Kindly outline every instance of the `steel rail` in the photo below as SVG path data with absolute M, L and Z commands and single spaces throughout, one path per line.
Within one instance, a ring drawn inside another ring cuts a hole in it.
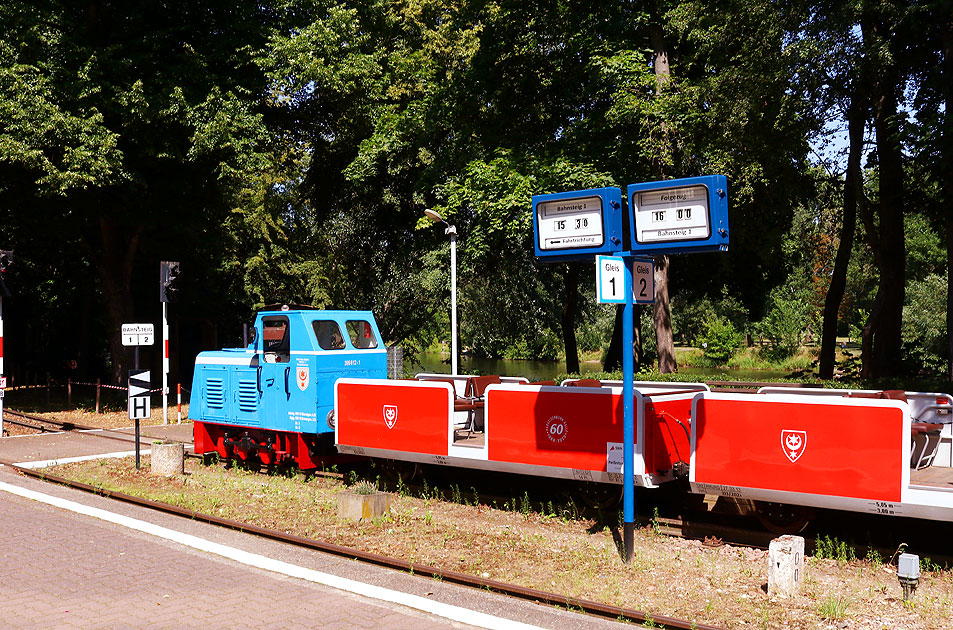
M 664 616 L 650 615 L 641 611 L 578 598 L 469 575 L 458 571 L 422 566 L 406 561 L 331 543 L 310 539 L 187 509 L 106 489 L 21 467 L 11 462 L 0 462 L 27 476 L 123 502 L 198 521 L 329 554 L 358 560 L 372 564 L 484 590 L 488 590 L 521 599 L 571 609 L 606 618 L 629 620 L 638 623 L 654 623 L 655 627 L 682 630 L 723 630 L 718 627 L 695 623 Z
M 56 426 L 65 431 L 90 429 L 94 429 L 94 427 L 88 427 L 77 425 L 71 422 L 67 422 L 39 417 L 10 409 L 4 409 L 4 422 L 8 422 L 22 427 L 38 429 L 44 432 L 46 431 L 45 427 L 39 426 L 16 420 L 11 420 L 6 417 L 11 415 L 28 421 Z
M 134 435 L 123 433 L 117 429 L 79 425 L 74 423 L 48 419 L 12 410 L 4 410 L 5 415 L 10 414 L 32 421 L 45 423 L 60 427 L 63 432 L 79 431 L 100 432 L 99 437 L 134 444 L 136 440 Z M 47 432 L 46 428 L 23 422 L 4 418 L 4 422 L 8 422 L 15 425 L 39 430 L 43 433 Z M 170 441 L 166 437 L 141 434 L 140 441 L 159 439 Z

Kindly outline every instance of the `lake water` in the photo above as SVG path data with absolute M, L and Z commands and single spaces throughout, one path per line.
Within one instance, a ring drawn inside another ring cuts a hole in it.
M 566 373 L 565 361 L 543 361 L 494 359 L 464 356 L 460 360 L 459 370 L 460 374 L 496 374 L 502 376 L 524 376 L 532 381 L 547 380 L 555 380 L 557 375 Z M 766 379 L 781 378 L 788 376 L 788 372 L 761 370 L 728 370 L 717 368 L 710 368 L 685 366 L 678 369 L 681 374 L 697 374 L 700 381 L 709 378 L 720 380 L 726 373 L 733 379 L 759 381 Z M 405 364 L 406 371 L 450 374 L 451 370 L 449 353 L 419 353 L 416 360 L 419 364 L 411 368 Z M 601 371 L 601 363 L 597 362 L 581 363 L 581 371 Z
M 564 374 L 566 370 L 565 362 L 559 361 L 511 360 L 463 356 L 460 360 L 458 372 L 462 374 L 494 374 L 502 376 L 524 376 L 532 381 L 547 380 L 554 380 L 558 374 Z M 451 370 L 450 353 L 419 353 L 416 361 L 421 365 L 412 367 L 413 373 L 422 372 L 450 374 Z M 593 370 L 598 370 L 601 366 L 597 364 L 591 364 Z M 405 370 L 410 371 L 410 369 L 405 359 Z

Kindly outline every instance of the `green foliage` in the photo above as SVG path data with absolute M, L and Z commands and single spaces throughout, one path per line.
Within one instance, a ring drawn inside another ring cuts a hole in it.
M 707 296 L 687 301 L 683 303 L 679 300 L 675 300 L 673 306 L 673 332 L 678 340 L 689 345 L 697 346 L 702 343 L 710 325 L 717 319 L 724 319 L 738 331 L 744 331 L 748 326 L 748 313 L 744 306 L 738 298 L 730 294 L 727 286 L 723 285 L 719 297 L 713 299 Z
M 810 143 L 823 137 L 830 114 L 844 109 L 845 86 L 853 85 L 862 60 L 889 60 L 890 42 L 862 42 L 853 5 L 794 10 L 776 3 L 743 3 L 727 7 L 700 0 L 644 7 L 606 3 L 502 3 L 408 0 L 396 3 L 307 0 L 255 3 L 121 3 L 106 15 L 67 5 L 10 0 L 0 7 L 0 205 L 7 214 L 0 236 L 36 260 L 20 259 L 34 289 L 18 306 L 31 330 L 23 347 L 67 346 L 66 354 L 109 358 L 114 371 L 126 359 L 108 331 L 154 302 L 154 260 L 179 258 L 195 286 L 185 288 L 192 316 L 217 319 L 229 331 L 255 307 L 279 301 L 375 310 L 387 344 L 401 343 L 408 355 L 446 334 L 450 298 L 448 238 L 443 228 L 421 218 L 423 209 L 434 208 L 458 229 L 460 334 L 463 345 L 476 354 L 514 358 L 555 358 L 564 352 L 560 316 L 567 294 L 562 265 L 540 265 L 532 256 L 530 195 L 710 173 L 729 176 L 732 252 L 672 259 L 673 323 L 677 341 L 704 345 L 707 362 L 730 362 L 743 333 L 757 332 L 767 340 L 764 359 L 786 361 L 816 328 L 840 228 L 841 174 L 809 165 Z M 903 333 L 905 359 L 912 368 L 939 372 L 944 358 L 944 247 L 937 230 L 949 160 L 941 123 L 948 106 L 932 39 L 911 43 L 903 72 L 918 72 L 907 95 L 909 155 L 905 225 L 908 288 Z M 879 277 L 865 231 L 878 226 L 859 226 L 841 312 L 841 333 L 856 336 L 872 307 Z M 614 310 L 595 305 L 582 272 L 576 316 L 579 348 L 591 353 L 609 342 Z M 639 312 L 644 364 L 655 361 L 655 337 L 649 308 Z M 661 81 L 652 70 L 654 29 L 660 29 L 671 75 Z M 872 204 L 879 202 L 879 164 L 870 162 L 862 187 Z M 889 16 L 902 33 L 938 8 Z M 62 266 L 62 251 L 81 252 L 75 265 Z M 93 347 L 76 347 L 76 339 L 94 339 Z
M 847 617 L 847 611 L 851 602 L 850 598 L 846 595 L 834 594 L 829 594 L 817 604 L 818 613 L 823 619 L 831 621 L 841 621 Z
M 373 482 L 362 480 L 350 487 L 353 493 L 360 495 L 369 495 L 376 494 L 378 490 L 377 484 Z
M 904 218 L 904 224 L 907 278 L 908 282 L 922 280 L 931 275 L 941 275 L 946 267 L 946 252 L 939 234 L 932 226 L 930 221 L 925 215 L 917 213 L 909 213 Z
M 817 538 L 815 542 L 815 548 L 814 557 L 818 559 L 832 559 L 842 563 L 846 563 L 856 559 L 856 552 L 853 546 L 837 539 L 838 538 L 824 535 Z
M 793 356 L 799 348 L 804 338 L 811 314 L 809 302 L 806 301 L 802 291 L 792 288 L 782 287 L 771 292 L 770 307 L 765 317 L 754 326 L 755 330 L 769 342 L 770 346 L 761 352 L 773 360 L 783 359 Z
M 931 274 L 921 281 L 915 280 L 908 282 L 906 293 L 906 303 L 903 308 L 902 341 L 905 361 L 910 364 L 910 372 L 942 374 L 946 368 L 946 319 L 947 277 Z
M 744 335 L 736 330 L 730 320 L 721 317 L 716 315 L 707 322 L 706 329 L 701 339 L 701 344 L 704 349 L 704 356 L 719 365 L 726 363 L 744 343 Z

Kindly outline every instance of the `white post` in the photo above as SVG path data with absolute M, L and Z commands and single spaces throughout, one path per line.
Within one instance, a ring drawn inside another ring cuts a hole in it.
M 448 225 L 446 232 L 450 237 L 451 265 L 451 309 L 452 359 L 451 363 L 452 371 L 452 375 L 458 375 L 458 342 L 457 319 L 457 299 L 456 276 L 456 243 L 457 235 L 455 226 Z
M 163 354 L 162 367 L 162 396 L 163 418 L 163 424 L 168 424 L 168 384 L 169 362 L 169 331 L 167 311 L 168 302 L 162 302 L 162 330 L 163 346 L 162 350 Z

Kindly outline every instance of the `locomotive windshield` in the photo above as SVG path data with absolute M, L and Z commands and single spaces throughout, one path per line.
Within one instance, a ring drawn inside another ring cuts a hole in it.
M 353 347 L 361 349 L 371 349 L 376 348 L 378 344 L 371 325 L 368 321 L 362 320 L 348 320 L 346 325 Z
M 278 362 L 288 362 L 290 355 L 289 320 L 284 316 L 271 316 L 262 319 L 262 333 L 263 351 L 266 353 L 274 353 Z

